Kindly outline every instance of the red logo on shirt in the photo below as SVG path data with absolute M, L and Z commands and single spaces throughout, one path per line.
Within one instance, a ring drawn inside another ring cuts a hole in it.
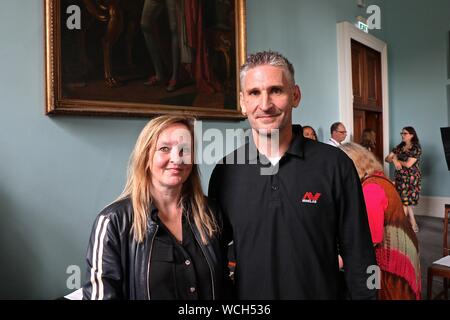
M 315 193 L 314 196 L 312 192 L 306 192 L 302 200 L 303 203 L 317 203 L 321 195 L 321 193 Z

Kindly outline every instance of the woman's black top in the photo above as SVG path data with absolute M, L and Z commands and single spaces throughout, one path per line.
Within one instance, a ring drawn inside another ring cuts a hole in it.
M 202 240 L 195 238 L 188 220 L 183 211 L 182 218 L 182 243 L 178 241 L 157 216 L 157 209 L 153 208 L 152 213 L 153 220 L 157 222 L 159 227 L 155 237 L 151 255 L 149 271 L 150 292 L 152 299 L 161 300 L 172 300 L 176 299 L 185 300 L 207 300 L 212 299 L 212 283 L 211 272 L 204 254 L 198 242 Z

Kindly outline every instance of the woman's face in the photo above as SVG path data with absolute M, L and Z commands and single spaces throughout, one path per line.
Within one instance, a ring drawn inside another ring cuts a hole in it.
M 314 133 L 314 131 L 310 128 L 304 128 L 303 131 L 303 136 L 310 139 L 315 140 L 317 140 L 317 138 Z
M 412 138 L 413 138 L 413 135 L 408 132 L 407 130 L 403 129 L 401 132 L 402 142 L 409 143 L 410 143 Z
M 184 124 L 177 123 L 169 126 L 161 132 L 157 140 L 155 152 L 151 160 L 151 180 L 154 187 L 177 188 L 182 186 L 189 176 L 192 170 L 193 162 L 193 139 L 189 130 Z

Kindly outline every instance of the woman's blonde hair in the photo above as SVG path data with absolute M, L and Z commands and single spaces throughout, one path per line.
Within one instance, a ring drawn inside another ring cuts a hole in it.
M 383 167 L 379 161 L 378 161 L 373 153 L 369 151 L 365 148 L 358 144 L 349 142 L 351 143 L 345 143 L 339 146 L 351 159 L 354 163 L 358 173 L 360 179 L 364 178 L 364 176 L 372 174 L 376 172 L 383 172 Z
M 142 242 L 146 236 L 149 211 L 152 204 L 151 187 L 151 165 L 154 154 L 156 150 L 156 143 L 162 131 L 174 124 L 180 124 L 185 125 L 188 129 L 194 142 L 194 118 L 179 116 L 164 115 L 153 119 L 144 127 L 139 136 L 130 158 L 128 166 L 127 181 L 124 190 L 116 201 L 122 199 L 129 197 L 131 199 L 133 210 L 133 220 L 132 229 L 136 242 Z M 217 224 L 209 208 L 201 186 L 199 171 L 197 166 L 193 160 L 192 171 L 183 185 L 180 203 L 184 211 L 189 207 L 188 211 L 196 226 L 200 233 L 201 239 L 203 243 L 207 243 L 207 236 L 211 237 L 217 230 Z M 194 149 L 192 154 L 195 154 Z

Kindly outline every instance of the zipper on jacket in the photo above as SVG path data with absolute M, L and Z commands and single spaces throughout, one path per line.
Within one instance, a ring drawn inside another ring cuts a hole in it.
M 211 279 L 212 287 L 212 292 L 213 298 L 211 299 L 215 300 L 215 294 L 214 277 L 214 273 L 208 258 L 204 250 L 203 246 L 198 238 L 196 233 L 194 232 L 193 228 L 189 219 L 187 219 L 192 232 L 194 235 L 194 237 L 199 245 L 202 252 L 205 257 L 207 263 L 210 270 Z
M 150 247 L 149 257 L 148 261 L 147 278 L 147 288 L 148 300 L 151 300 L 150 291 L 149 287 L 150 287 L 149 281 L 150 281 L 149 277 L 149 273 L 151 260 L 153 246 L 154 240 L 156 236 L 159 227 L 160 226 L 156 224 L 156 229 L 151 240 Z

